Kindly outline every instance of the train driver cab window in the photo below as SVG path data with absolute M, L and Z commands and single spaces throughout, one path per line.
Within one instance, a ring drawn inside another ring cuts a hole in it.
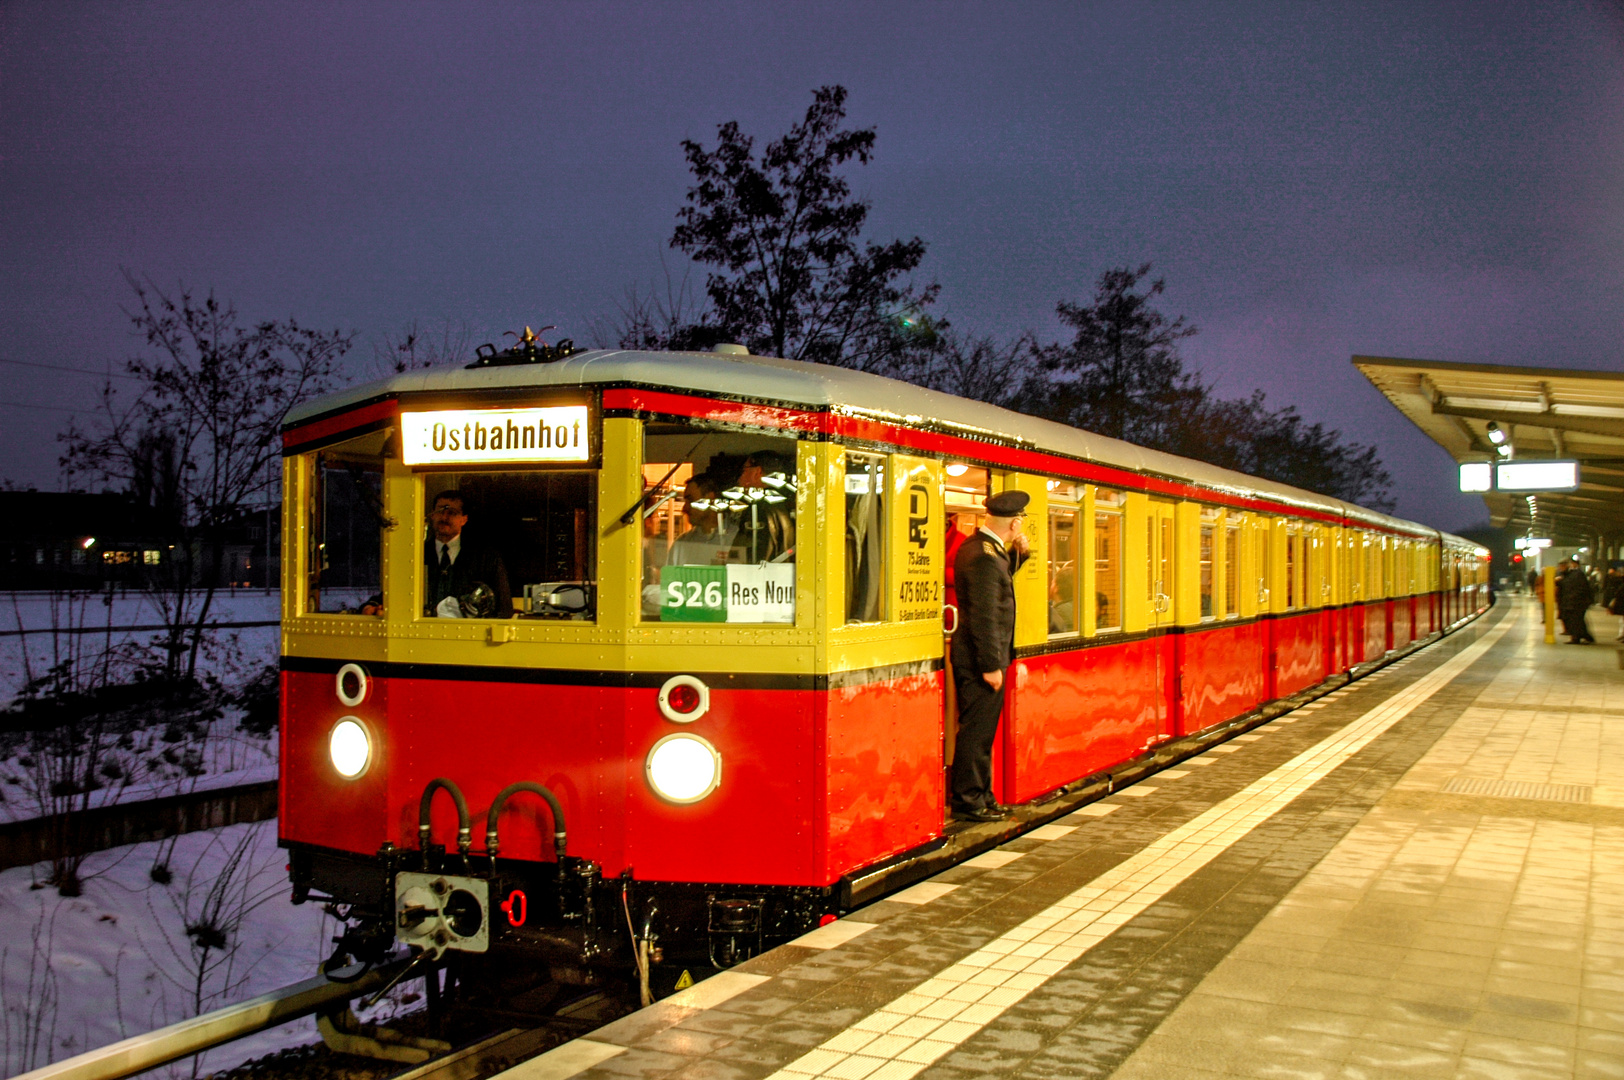
M 304 580 L 304 611 L 309 614 L 382 616 L 381 555 L 383 533 L 391 524 L 384 511 L 382 492 L 383 463 L 386 444 L 391 433 L 385 430 L 356 438 L 307 455 L 305 514 L 308 525 Z
M 595 617 L 596 588 L 595 567 L 596 474 L 591 471 L 513 471 L 432 472 L 423 476 L 426 523 L 422 557 L 424 617 L 500 619 L 523 618 L 592 621 Z
M 1051 480 L 1047 482 L 1048 506 L 1048 632 L 1051 637 L 1074 635 L 1080 628 L 1079 610 L 1077 604 L 1080 585 L 1078 510 L 1077 506 L 1078 492 L 1075 486 L 1065 481 Z
M 649 423 L 644 430 L 642 526 L 641 615 L 643 622 L 789 624 L 795 619 L 795 575 L 799 490 L 796 440 L 763 433 L 713 430 L 695 424 Z
M 1102 488 L 1095 492 L 1094 537 L 1095 589 L 1095 632 L 1119 631 L 1122 627 L 1122 528 L 1124 499 L 1121 492 Z
M 845 459 L 845 559 L 846 623 L 880 622 L 885 619 L 885 522 L 886 460 L 883 456 L 848 452 Z

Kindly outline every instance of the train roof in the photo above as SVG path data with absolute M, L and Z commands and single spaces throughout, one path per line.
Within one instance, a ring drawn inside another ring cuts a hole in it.
M 394 397 L 537 388 L 624 385 L 693 392 L 931 428 L 985 442 L 1047 451 L 1115 468 L 1170 477 L 1239 498 L 1266 498 L 1307 511 L 1346 517 L 1374 527 L 1405 532 L 1438 530 L 1316 493 L 1267 480 L 878 375 L 822 364 L 746 354 L 615 350 L 587 350 L 558 361 L 412 371 L 337 391 L 296 407 L 287 417 L 284 430 L 373 401 Z M 1462 546 L 1470 542 L 1441 533 Z

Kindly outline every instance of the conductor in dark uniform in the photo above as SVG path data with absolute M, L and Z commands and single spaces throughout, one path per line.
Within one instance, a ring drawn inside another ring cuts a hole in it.
M 1005 697 L 1005 672 L 1013 661 L 1015 609 L 1012 575 L 1024 562 L 1028 553 L 1022 522 L 1030 496 L 1026 492 L 1006 491 L 987 499 L 985 525 L 962 543 L 953 562 L 960 623 L 951 641 L 959 724 L 951 779 L 952 817 L 966 821 L 996 821 L 1007 811 L 996 803 L 991 792 L 991 751 Z
M 503 561 L 498 553 L 466 538 L 463 530 L 468 520 L 461 491 L 447 490 L 436 494 L 430 517 L 432 532 L 425 545 L 426 596 L 425 615 L 440 615 L 440 604 L 448 598 L 457 599 L 461 617 L 512 618 L 513 611 L 510 587 Z M 464 598 L 475 592 L 475 585 L 484 585 L 491 595 L 491 611 L 477 613 L 462 609 Z

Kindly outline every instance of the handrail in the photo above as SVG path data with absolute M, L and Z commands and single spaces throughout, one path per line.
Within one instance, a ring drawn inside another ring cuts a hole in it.
M 352 982 L 341 983 L 319 976 L 233 1005 L 59 1061 L 13 1078 L 17 1080 L 120 1080 L 343 1002 L 379 987 L 405 962 L 401 961 L 368 971 Z

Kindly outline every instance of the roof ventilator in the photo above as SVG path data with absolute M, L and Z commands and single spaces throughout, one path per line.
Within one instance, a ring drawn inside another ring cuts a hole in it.
M 516 339 L 512 347 L 499 353 L 494 344 L 486 343 L 477 347 L 475 361 L 467 366 L 471 368 L 537 363 L 552 363 L 564 359 L 577 352 L 572 339 L 562 338 L 554 345 L 549 345 L 527 326 L 521 335 L 510 331 L 505 334 Z M 542 327 L 543 332 L 556 328 L 555 324 Z

